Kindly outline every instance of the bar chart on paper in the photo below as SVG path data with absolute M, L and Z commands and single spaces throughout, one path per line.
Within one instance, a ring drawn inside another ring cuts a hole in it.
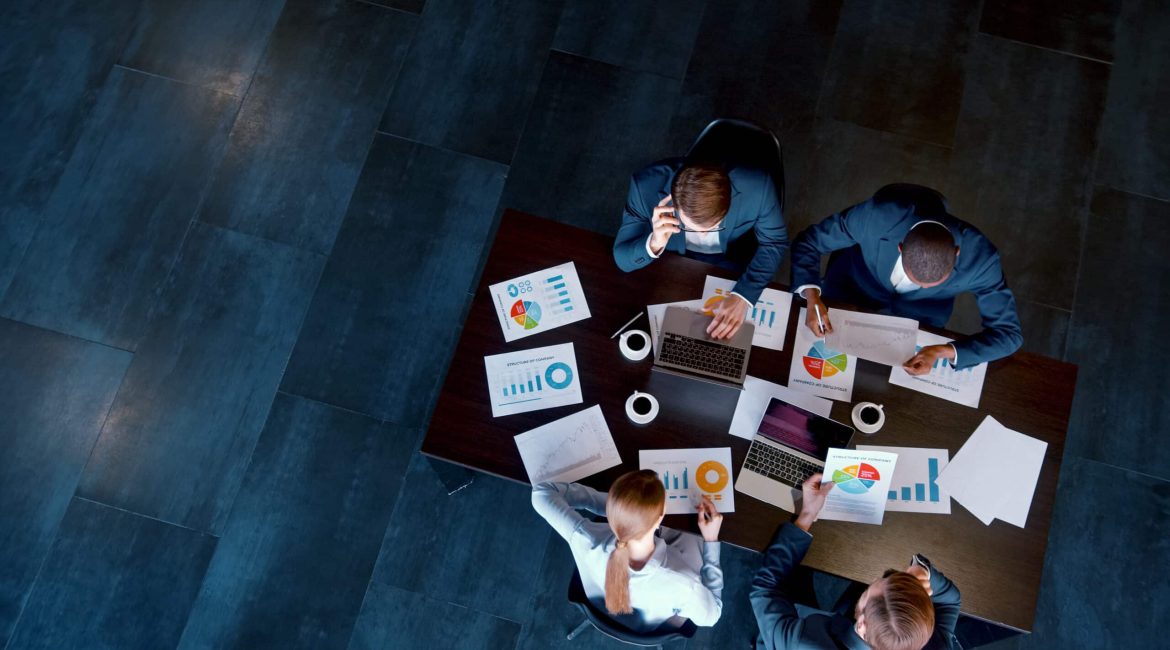
M 945 514 L 950 514 L 950 498 L 937 483 L 939 475 L 948 462 L 949 452 L 945 449 L 870 446 L 858 445 L 857 450 L 883 451 L 898 453 L 898 464 L 887 494 L 887 511 L 894 511 Z
M 754 324 L 752 345 L 782 351 L 792 303 L 792 294 L 765 288 L 760 297 L 745 315 L 745 321 Z M 707 275 L 704 286 L 702 311 L 708 315 L 713 315 L 714 311 L 724 299 L 741 300 L 731 295 L 735 282 Z
M 719 512 L 734 512 L 734 496 L 729 468 L 731 464 L 730 448 L 703 449 L 639 450 L 639 468 L 654 471 L 665 488 L 666 500 L 665 514 L 693 514 L 699 501 L 705 496 L 710 498 Z
M 582 402 L 581 384 L 577 376 L 574 349 L 571 343 L 484 357 L 493 417 Z
M 946 359 L 938 359 L 928 374 L 922 375 L 910 375 L 899 367 L 893 367 L 890 374 L 889 383 L 974 408 L 978 407 L 987 370 L 987 362 L 959 370 L 954 369 Z M 915 347 L 917 351 L 928 345 L 938 345 L 949 343 L 951 339 L 919 330 Z

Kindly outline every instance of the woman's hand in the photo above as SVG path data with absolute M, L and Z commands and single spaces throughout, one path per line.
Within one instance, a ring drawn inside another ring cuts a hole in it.
M 705 541 L 712 542 L 718 541 L 718 536 L 723 518 L 722 514 L 718 512 L 714 504 L 708 495 L 704 495 L 701 501 L 696 507 L 698 511 L 698 523 L 702 536 Z

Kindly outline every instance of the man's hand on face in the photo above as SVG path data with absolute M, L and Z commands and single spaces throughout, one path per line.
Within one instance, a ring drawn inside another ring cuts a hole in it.
M 658 204 L 654 209 L 651 221 L 653 230 L 649 245 L 655 255 L 661 254 L 671 235 L 680 232 L 680 222 L 675 213 L 672 204 L 672 196 L 668 194 Z
M 823 473 L 818 473 L 809 477 L 802 485 L 802 491 L 803 497 L 801 511 L 795 522 L 796 525 L 807 532 L 818 516 L 823 507 L 828 494 L 835 484 L 831 482 L 823 482 Z
M 719 304 L 714 311 L 714 317 L 706 331 L 712 338 L 719 339 L 730 338 L 738 332 L 744 321 L 748 305 L 747 301 L 735 295 L 728 294 Z
M 903 364 L 904 370 L 911 375 L 923 375 L 929 373 L 938 359 L 954 360 L 955 356 L 955 350 L 950 344 L 924 346 L 920 351 Z

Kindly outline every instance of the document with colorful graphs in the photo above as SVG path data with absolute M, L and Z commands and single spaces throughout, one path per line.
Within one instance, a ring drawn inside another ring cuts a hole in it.
M 782 351 L 793 298 L 790 293 L 765 288 L 759 299 L 745 314 L 745 321 L 750 321 L 754 326 L 752 345 Z M 741 300 L 731 295 L 736 282 L 712 276 L 706 276 L 702 297 L 704 314 L 713 315 L 715 309 L 726 299 Z
M 851 401 L 853 387 L 857 365 L 857 357 L 831 348 L 824 339 L 816 337 L 805 324 L 807 308 L 801 307 L 797 320 L 795 341 L 790 369 L 788 386 L 795 390 L 836 400 Z
M 729 447 L 722 448 L 639 450 L 639 469 L 654 471 L 663 483 L 666 493 L 665 514 L 694 514 L 698 503 L 705 496 L 711 499 L 719 513 L 729 513 L 735 511 L 731 451 Z
M 828 495 L 819 519 L 881 525 L 887 505 L 887 496 L 894 472 L 898 457 L 895 453 L 867 450 L 833 449 L 829 450 L 825 463 L 823 480 L 835 483 Z
M 910 375 L 901 366 L 895 366 L 891 369 L 889 383 L 974 408 L 978 407 L 987 370 L 987 362 L 960 370 L 953 369 L 949 361 L 940 358 L 928 374 L 922 375 Z M 939 345 L 951 342 L 950 338 L 919 330 L 916 342 L 916 351 L 930 345 Z
M 505 338 L 509 342 L 551 329 L 589 318 L 590 314 L 582 286 L 573 261 L 491 285 L 488 289 Z

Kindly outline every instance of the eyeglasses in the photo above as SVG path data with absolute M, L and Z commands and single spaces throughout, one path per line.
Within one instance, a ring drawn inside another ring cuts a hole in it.
M 689 228 L 679 219 L 679 227 L 680 231 L 686 233 L 688 232 L 698 234 L 704 234 L 718 232 L 725 230 L 725 227 L 723 226 L 721 221 L 719 226 L 715 228 L 703 229 L 702 230 Z

